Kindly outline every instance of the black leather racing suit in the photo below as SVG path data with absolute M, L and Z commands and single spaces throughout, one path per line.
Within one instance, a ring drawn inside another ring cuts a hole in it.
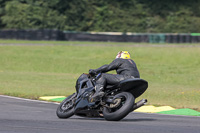
M 110 85 L 114 85 L 118 83 L 123 80 L 130 78 L 140 78 L 140 75 L 136 65 L 134 61 L 130 59 L 126 59 L 118 58 L 114 60 L 108 65 L 104 65 L 97 69 L 95 69 L 93 70 L 97 73 L 102 73 L 101 77 L 96 81 L 96 85 L 97 89 L 103 87 L 104 89 L 106 84 Z M 107 74 L 106 72 L 110 71 L 112 70 L 116 70 L 117 74 Z

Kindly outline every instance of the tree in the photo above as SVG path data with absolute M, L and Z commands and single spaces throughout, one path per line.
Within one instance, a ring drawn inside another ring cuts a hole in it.
M 6 27 L 4 26 L 6 25 L 2 23 L 1 17 L 5 15 L 5 3 L 11 0 L 0 0 L 0 28 Z
M 8 2 L 5 7 L 5 14 L 2 18 L 2 21 L 5 25 L 6 23 L 6 28 L 25 29 L 47 29 L 45 28 L 54 29 L 64 29 L 66 16 L 62 15 L 59 14 L 58 11 L 52 9 L 48 7 L 48 3 L 41 1 L 36 1 L 32 0 L 31 2 L 27 3 L 26 1 L 14 0 L 9 2 Z
M 92 31 L 107 32 L 111 31 L 120 32 L 148 32 L 152 33 L 167 32 L 173 32 L 177 33 L 186 32 L 200 32 L 200 5 L 200 0 L 194 0 L 190 1 L 186 0 L 164 0 L 160 1 L 156 0 L 41 0 L 0 0 L 0 28 L 30 29 L 55 29 L 73 31 Z

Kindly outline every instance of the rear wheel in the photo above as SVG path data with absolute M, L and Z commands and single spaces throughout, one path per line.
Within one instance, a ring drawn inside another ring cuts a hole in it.
M 104 107 L 103 111 L 103 115 L 106 120 L 111 121 L 118 121 L 122 119 L 128 115 L 132 110 L 133 106 L 135 102 L 135 99 L 131 93 L 127 92 L 122 92 L 114 96 L 114 104 L 111 104 L 107 106 L 109 107 Z
M 64 118 L 62 119 L 66 118 L 65 119 L 70 117 L 74 115 L 74 106 L 76 95 L 75 93 L 69 96 L 61 102 L 57 109 L 56 113 L 59 118 Z

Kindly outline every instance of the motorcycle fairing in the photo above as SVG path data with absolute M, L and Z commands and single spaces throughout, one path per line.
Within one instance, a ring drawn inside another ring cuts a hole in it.
M 97 104 L 89 102 L 89 98 L 92 93 L 93 95 L 94 87 L 89 87 L 91 88 L 84 88 L 80 90 L 83 92 L 82 95 L 79 96 L 76 102 L 76 105 L 74 110 L 74 114 L 79 116 L 86 117 L 86 116 L 89 117 L 100 117 L 98 110 L 93 109 L 90 107 L 93 107 Z

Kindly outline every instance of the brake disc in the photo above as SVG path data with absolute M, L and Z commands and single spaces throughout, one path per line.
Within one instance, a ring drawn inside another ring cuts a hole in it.
M 110 104 L 110 108 L 117 108 L 121 103 L 121 99 L 119 98 L 114 100 L 114 104 Z

